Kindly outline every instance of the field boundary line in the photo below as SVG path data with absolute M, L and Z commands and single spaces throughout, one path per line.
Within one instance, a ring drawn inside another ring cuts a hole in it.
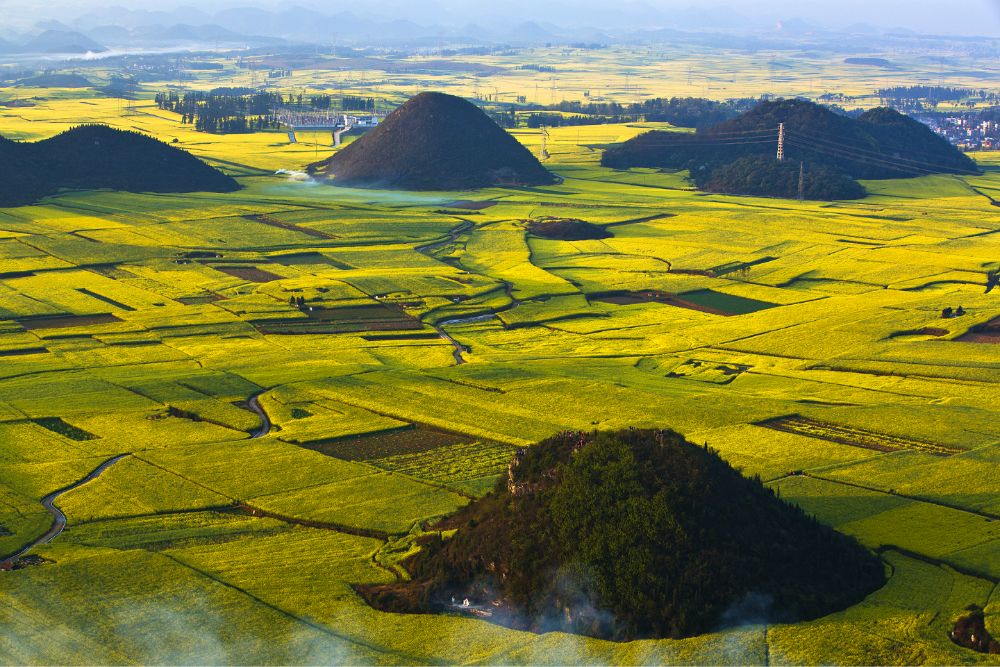
M 818 474 L 804 471 L 797 475 L 787 475 L 773 481 L 778 481 L 797 476 L 802 477 L 806 477 L 828 482 L 862 489 L 886 495 L 894 496 L 915 502 L 918 502 L 968 514 L 992 521 L 1000 521 L 1000 516 L 985 513 L 967 509 L 906 494 L 899 493 L 894 490 L 887 491 L 857 483 L 850 482 L 824 477 Z

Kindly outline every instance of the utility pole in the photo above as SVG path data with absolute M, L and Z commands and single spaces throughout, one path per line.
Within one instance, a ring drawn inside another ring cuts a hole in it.
M 780 163 L 784 161 L 784 139 L 785 141 L 784 123 L 780 123 L 779 126 L 778 147 L 777 152 L 777 159 Z
M 798 185 L 798 201 L 801 202 L 804 200 L 804 162 L 800 160 L 800 171 Z

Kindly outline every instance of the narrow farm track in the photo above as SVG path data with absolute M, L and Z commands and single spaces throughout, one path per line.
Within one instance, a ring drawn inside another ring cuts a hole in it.
M 249 401 L 249 406 L 261 419 L 262 425 L 260 430 L 251 437 L 252 439 L 265 437 L 270 431 L 271 423 L 266 413 L 260 405 L 258 400 L 260 395 L 267 392 L 262 392 L 262 394 L 254 395 Z
M 520 306 L 521 302 L 512 296 L 513 284 L 505 281 L 506 289 L 506 296 L 511 299 L 511 304 L 494 312 L 473 317 L 448 320 L 434 325 L 435 329 L 443 339 L 449 340 L 455 348 L 454 356 L 458 365 L 466 363 L 462 356 L 462 352 L 466 351 L 465 347 L 444 331 L 443 326 L 446 325 L 467 323 L 479 321 L 484 321 L 495 317 L 497 313 L 506 312 Z
M 43 506 L 54 518 L 54 522 L 51 528 L 42 536 L 15 554 L 0 563 L 1 568 L 12 564 L 19 558 L 35 547 L 49 542 L 61 533 L 66 525 L 66 515 L 54 506 L 54 501 L 60 496 L 89 482 L 98 477 L 107 469 L 119 461 L 131 455 L 127 453 L 108 460 L 84 478 L 71 486 L 46 496 L 41 502 Z
M 450 342 L 455 348 L 453 355 L 458 365 L 467 363 L 461 355 L 466 351 L 464 346 L 443 330 L 443 325 L 458 324 L 485 320 L 494 317 L 497 313 L 508 311 L 518 306 L 522 303 L 512 297 L 513 284 L 508 282 L 504 281 L 506 288 L 506 296 L 511 299 L 511 304 L 506 307 L 488 314 L 480 315 L 473 317 L 449 320 L 433 325 L 441 338 Z M 465 221 L 463 224 L 453 230 L 445 241 L 415 248 L 416 251 L 425 254 L 448 245 L 464 233 L 475 227 L 475 223 L 471 221 Z

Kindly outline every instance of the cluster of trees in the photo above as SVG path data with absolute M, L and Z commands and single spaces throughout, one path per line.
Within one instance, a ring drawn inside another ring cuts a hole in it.
M 314 96 L 310 97 L 310 106 L 315 109 L 329 109 L 331 106 L 331 96 L 327 95 L 321 95 L 319 96 Z
M 356 111 L 371 112 L 375 110 L 375 98 L 365 98 L 358 96 L 352 96 L 348 95 L 341 98 L 341 111 Z
M 528 115 L 527 124 L 527 128 L 539 128 L 540 126 L 551 127 L 575 126 L 584 125 L 593 125 L 602 124 L 616 121 L 600 116 L 589 116 L 583 115 L 565 116 L 558 114 L 535 113 Z
M 558 630 L 617 640 L 656 637 L 685 637 L 707 632 L 727 623 L 725 612 L 744 601 L 751 592 L 770 602 L 757 610 L 759 622 L 809 620 L 857 603 L 885 582 L 881 561 L 851 538 L 821 524 L 798 508 L 785 502 L 757 478 L 747 479 L 707 447 L 698 447 L 672 431 L 630 429 L 616 432 L 564 432 L 529 448 L 514 469 L 515 483 L 532 485 L 536 492 L 518 497 L 509 493 L 504 475 L 491 494 L 460 509 L 447 523 L 459 531 L 446 542 L 435 535 L 424 540 L 423 549 L 404 563 L 412 572 L 412 582 L 385 587 L 372 602 L 392 608 L 398 596 L 411 601 L 410 612 L 432 609 L 438 600 L 467 597 L 494 610 L 493 619 L 521 628 L 542 631 Z
M 280 94 L 265 92 L 258 92 L 250 94 L 240 94 L 250 89 L 235 89 L 216 89 L 207 94 L 199 92 L 187 92 L 182 97 L 173 91 L 156 94 L 156 103 L 160 109 L 171 111 L 182 115 L 182 123 L 195 125 L 196 130 L 214 134 L 247 133 L 279 127 L 279 123 L 272 116 L 272 109 L 283 102 Z
M 647 99 L 642 104 L 643 114 L 647 122 L 666 122 L 678 127 L 704 129 L 730 119 L 738 115 L 737 110 L 727 104 L 701 98 L 682 98 L 674 97 L 669 99 L 663 98 Z
M 515 67 L 515 69 L 528 70 L 532 70 L 540 72 L 554 72 L 556 71 L 554 67 L 535 64 L 526 64 Z
M 883 106 L 889 106 L 906 110 L 922 110 L 925 103 L 931 106 L 935 106 L 942 102 L 959 102 L 963 99 L 971 97 L 978 97 L 984 100 L 997 100 L 996 94 L 987 91 L 939 86 L 932 86 L 918 85 L 916 86 L 900 86 L 878 89 L 876 92 L 880 99 Z
M 698 170 L 692 173 L 692 177 L 699 189 L 712 192 L 722 192 L 774 197 L 793 198 L 797 196 L 801 163 L 793 161 L 778 162 L 773 156 L 743 157 L 712 171 Z M 867 193 L 861 184 L 833 168 L 811 162 L 804 166 L 803 179 L 803 198 L 811 200 L 842 200 L 863 198 Z

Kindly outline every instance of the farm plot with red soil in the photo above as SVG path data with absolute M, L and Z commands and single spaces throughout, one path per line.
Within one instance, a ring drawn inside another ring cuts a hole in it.
M 1000 344 L 1000 316 L 982 325 L 975 327 L 967 333 L 953 340 L 959 342 L 994 344 Z

